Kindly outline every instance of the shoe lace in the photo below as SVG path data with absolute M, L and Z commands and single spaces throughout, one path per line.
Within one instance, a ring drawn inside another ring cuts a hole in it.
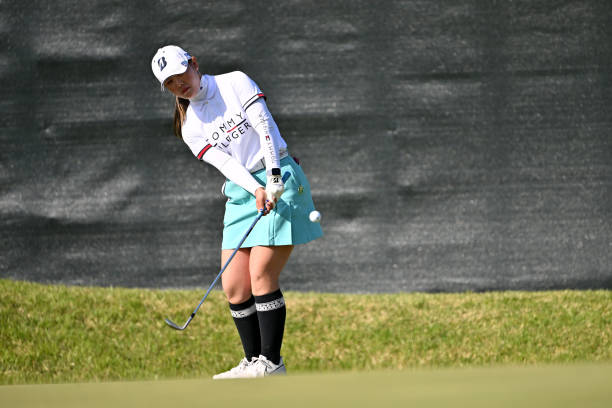
M 272 362 L 268 360 L 264 357 L 265 358 L 260 358 L 256 361 L 262 366 L 261 369 L 263 371 L 272 371 L 274 367 L 273 368 Z

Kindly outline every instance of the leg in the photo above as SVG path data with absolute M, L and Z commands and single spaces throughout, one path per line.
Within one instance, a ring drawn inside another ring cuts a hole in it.
M 293 246 L 289 245 L 287 246 L 277 246 L 271 247 L 259 246 L 251 248 L 251 254 L 249 264 L 252 292 L 256 296 L 264 295 L 275 291 L 279 289 L 279 277 L 281 272 L 288 260 L 293 249 Z
M 251 285 L 249 269 L 250 248 L 241 248 L 236 254 L 224 272 L 221 278 L 223 289 L 229 302 L 233 304 L 238 304 L 247 301 L 251 296 Z M 224 265 L 231 255 L 234 250 L 222 250 L 221 259 L 221 265 Z
M 275 365 L 281 365 L 284 370 L 280 354 L 282 343 L 286 314 L 286 309 L 282 293 L 279 288 L 279 276 L 292 251 L 293 246 L 287 246 L 267 247 L 260 246 L 252 248 L 249 265 L 252 289 L 254 293 L 261 336 L 261 354 Z
M 226 269 L 222 276 L 222 283 L 224 291 L 228 300 L 231 313 L 242 343 L 245 355 L 246 361 L 250 362 L 253 357 L 258 357 L 261 352 L 261 346 L 259 322 L 255 306 L 255 300 L 251 292 L 251 286 L 249 270 L 250 248 L 245 248 L 237 251 L 236 254 Z M 234 251 L 232 250 L 222 250 L 222 265 L 224 265 Z

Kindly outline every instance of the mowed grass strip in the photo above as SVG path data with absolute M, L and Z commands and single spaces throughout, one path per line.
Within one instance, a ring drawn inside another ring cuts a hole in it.
M 384 369 L 398 369 L 420 367 L 450 367 L 612 361 L 612 291 L 504 292 L 447 294 L 420 294 L 358 295 L 285 292 L 288 311 L 283 354 L 290 372 Z M 163 320 L 167 316 L 182 325 L 204 293 L 200 290 L 151 290 L 75 287 L 0 280 L 0 384 L 50 383 L 207 377 L 236 364 L 242 356 L 240 344 L 222 292 L 213 291 L 187 330 L 179 333 L 167 327 Z
M 332 407 L 408 407 L 431 408 L 446 407 L 495 408 L 504 407 L 571 408 L 596 407 L 609 408 L 612 397 L 612 364 L 591 363 L 536 366 L 390 370 L 361 372 L 347 371 L 330 373 L 300 374 L 262 379 L 214 381 L 210 379 L 140 381 L 59 384 L 11 385 L 0 387 L 0 404 L 4 407 L 35 408 L 118 408 L 217 407 L 276 406 L 280 403 L 293 408 Z

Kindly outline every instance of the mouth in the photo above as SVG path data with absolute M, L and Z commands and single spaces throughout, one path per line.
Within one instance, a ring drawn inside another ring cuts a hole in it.
M 187 95 L 187 94 L 191 89 L 192 88 L 188 86 L 188 87 L 183 88 L 182 91 L 183 95 Z

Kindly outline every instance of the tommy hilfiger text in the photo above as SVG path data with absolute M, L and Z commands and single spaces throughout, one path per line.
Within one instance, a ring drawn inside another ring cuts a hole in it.
M 228 147 L 232 139 L 238 139 L 248 131 L 252 126 L 244 116 L 243 111 L 235 114 L 232 118 L 225 120 L 219 127 L 219 132 L 212 132 L 211 138 L 215 145 L 219 144 L 224 147 Z

